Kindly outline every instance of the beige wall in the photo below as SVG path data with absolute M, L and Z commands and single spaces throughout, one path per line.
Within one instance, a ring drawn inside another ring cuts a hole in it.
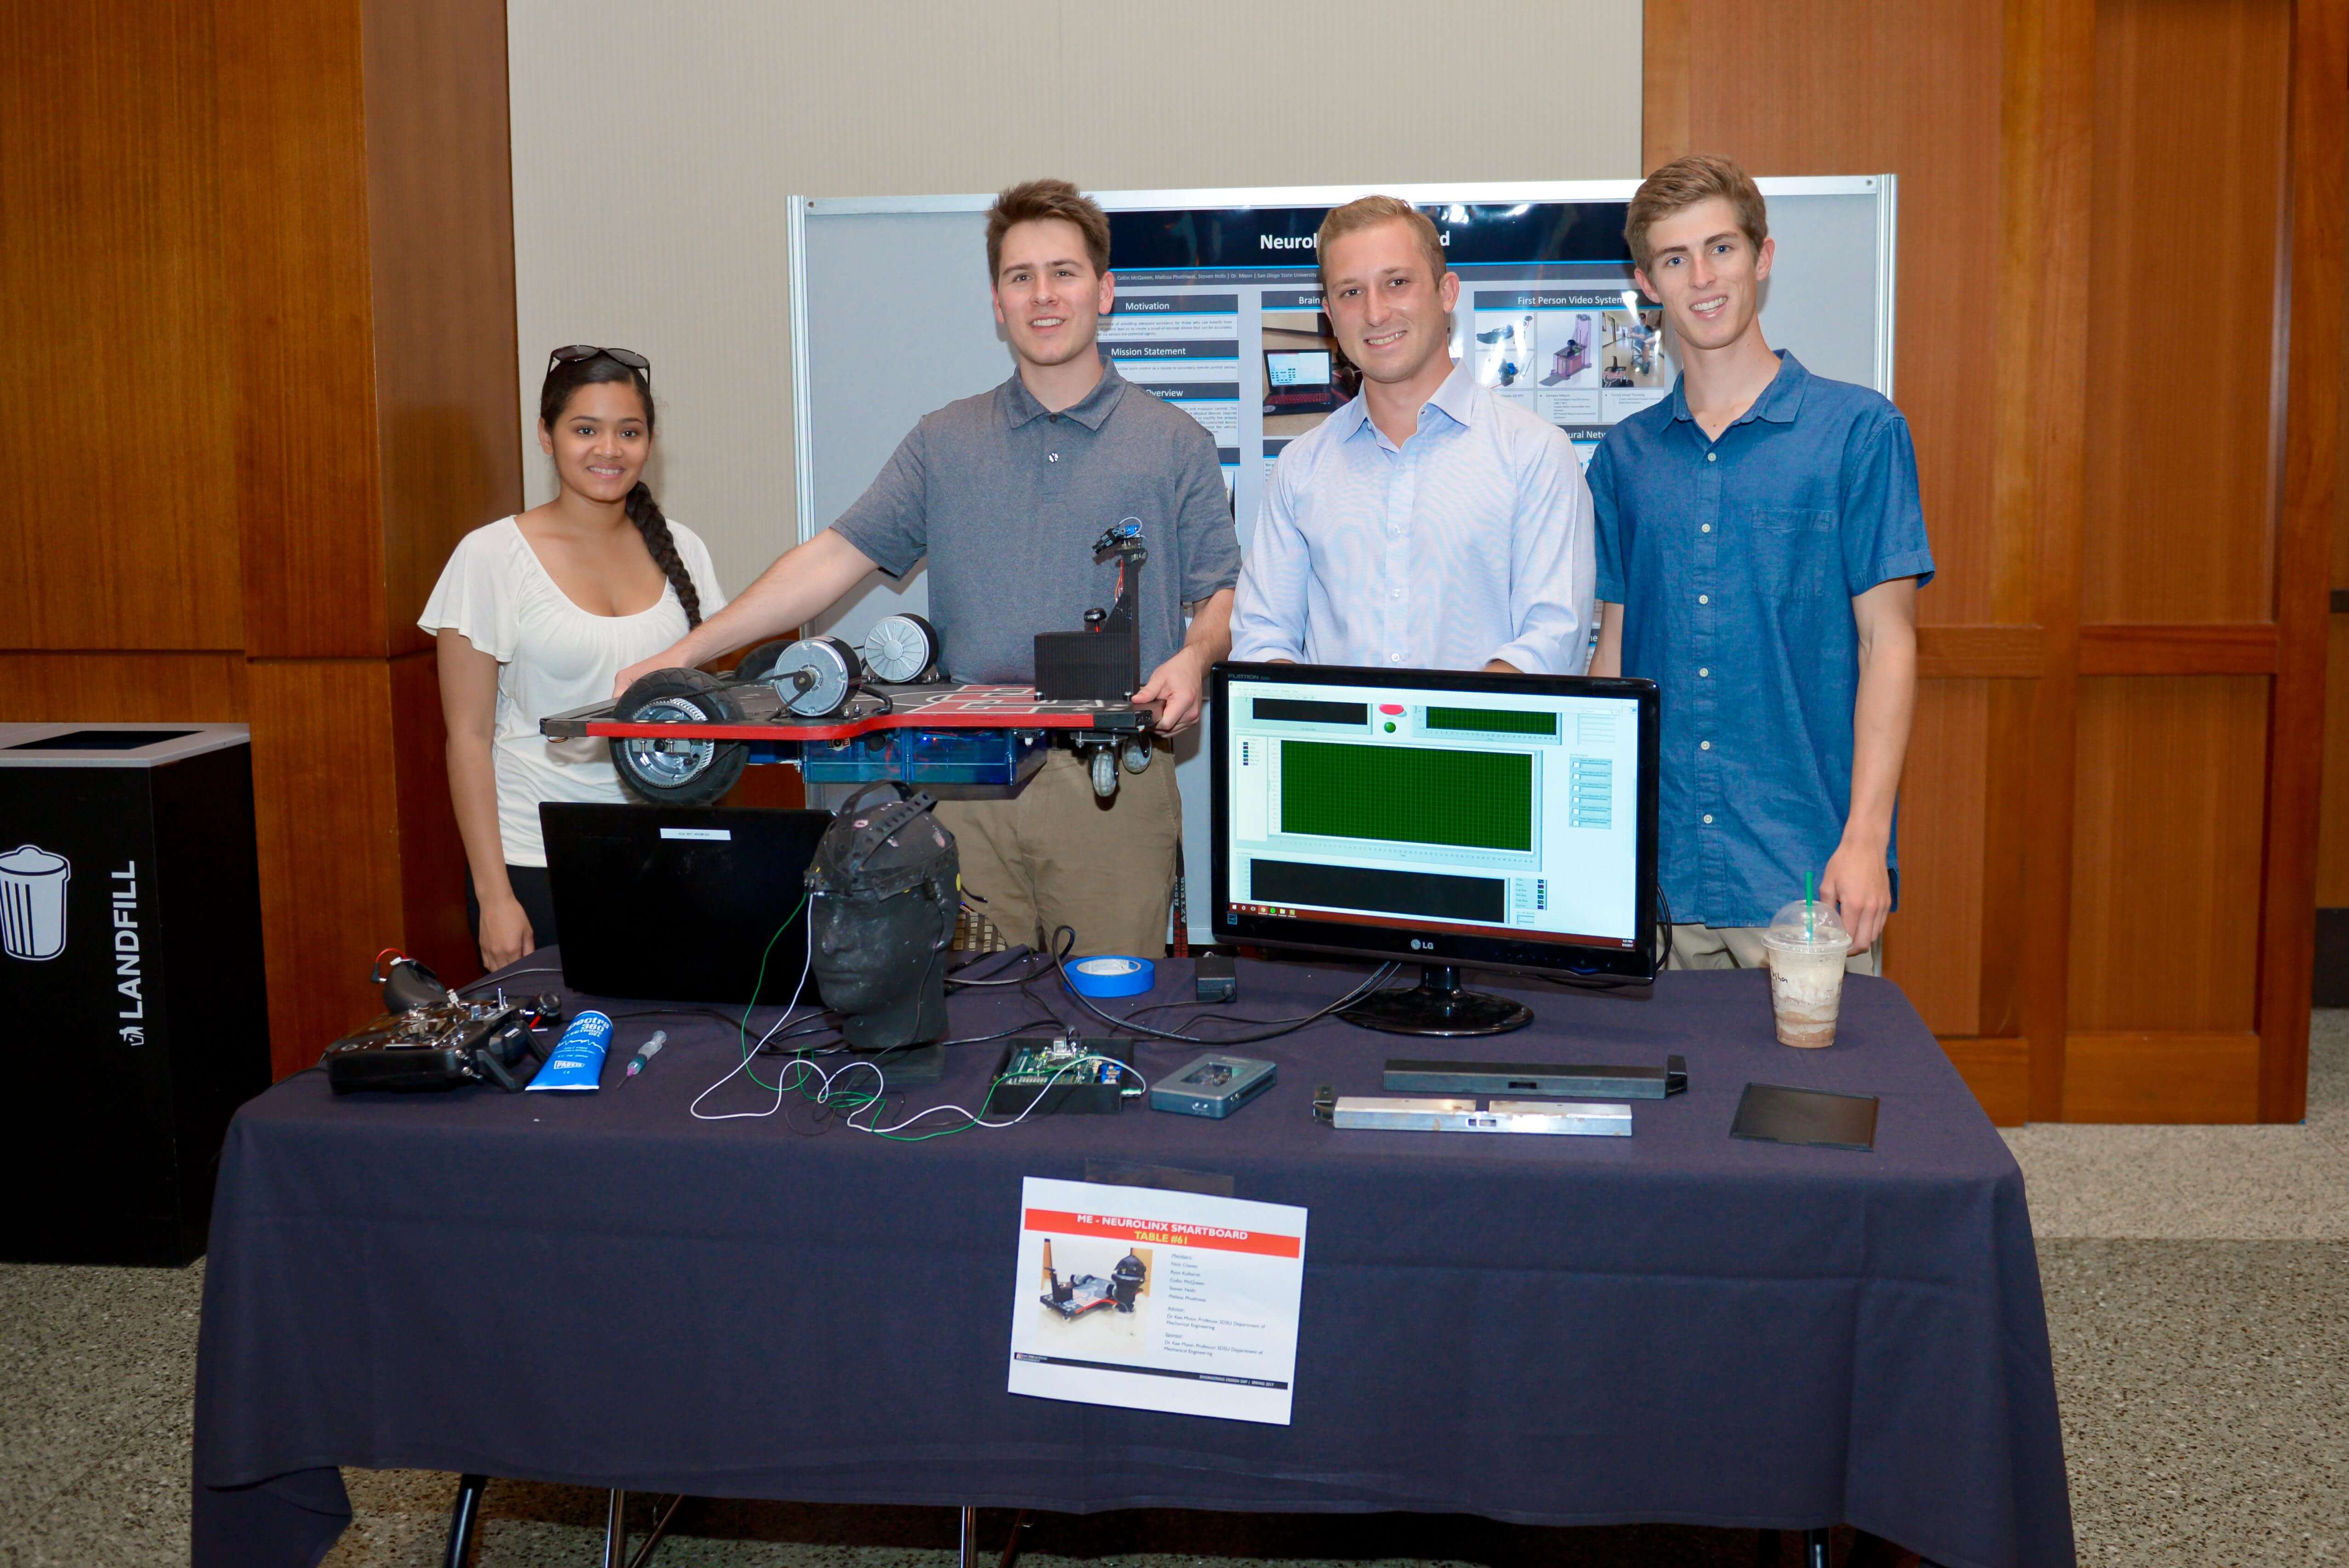
M 1100 190 L 1365 182 L 1636 177 L 1640 153 L 1641 6 L 1634 0 L 1489 0 L 1440 6 L 1419 0 L 1194 0 L 1191 5 L 954 5 L 947 0 L 626 5 L 609 0 L 509 0 L 517 316 L 526 431 L 549 348 L 575 341 L 626 345 L 650 357 L 661 413 L 656 488 L 666 508 L 708 538 L 730 593 L 794 538 L 784 196 L 978 192 L 1047 172 Z M 1372 130 L 1348 84 L 1404 78 L 1422 85 L 1368 94 L 1382 121 Z M 525 440 L 528 500 L 552 493 L 551 470 Z

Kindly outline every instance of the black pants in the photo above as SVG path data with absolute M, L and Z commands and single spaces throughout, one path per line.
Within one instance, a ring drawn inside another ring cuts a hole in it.
M 531 923 L 534 948 L 554 946 L 558 940 L 548 871 L 543 867 L 509 865 L 505 867 L 512 891 Z M 481 909 L 470 867 L 466 876 L 466 909 L 470 929 L 478 945 L 481 925 Z

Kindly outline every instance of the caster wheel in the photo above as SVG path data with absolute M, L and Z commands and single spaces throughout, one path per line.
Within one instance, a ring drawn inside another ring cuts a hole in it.
M 607 742 L 615 768 L 626 790 L 647 803 L 697 805 L 715 803 L 730 790 L 747 764 L 748 746 L 743 742 L 693 739 L 620 738 Z M 615 710 L 616 717 L 631 722 L 721 723 L 740 721 L 741 712 L 718 679 L 698 670 L 678 669 L 653 672 L 632 684 Z
M 1091 755 L 1090 767 L 1092 786 L 1097 796 L 1103 799 L 1111 798 L 1118 789 L 1117 760 L 1112 751 L 1105 747 L 1092 751 Z
M 1140 775 L 1151 763 L 1153 749 L 1148 740 L 1129 740 L 1123 743 L 1121 750 L 1123 765 L 1127 773 Z

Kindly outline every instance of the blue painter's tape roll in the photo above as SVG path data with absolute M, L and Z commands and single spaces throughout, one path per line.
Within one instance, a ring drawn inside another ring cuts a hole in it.
M 1071 985 L 1081 995 L 1097 999 L 1123 997 L 1146 993 L 1154 986 L 1154 965 L 1147 960 L 1128 956 L 1106 955 L 1071 960 L 1066 966 Z

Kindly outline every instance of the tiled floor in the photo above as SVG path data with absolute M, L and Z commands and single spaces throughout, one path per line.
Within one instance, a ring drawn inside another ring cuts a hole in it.
M 2309 1122 L 2298 1127 L 2188 1128 L 2032 1127 L 2007 1135 L 2028 1179 L 2054 1343 L 2081 1556 L 2085 1565 L 2349 1563 L 2349 1012 L 2318 1014 Z M 103 1270 L 0 1265 L 0 1564 L 154 1568 L 186 1563 L 190 1401 L 201 1271 Z M 1450 1518 L 1121 1514 L 1042 1521 L 1030 1532 L 1027 1560 L 1040 1568 L 1220 1562 L 1477 1563 L 1506 1568 L 1636 1563 L 1646 1568 L 1747 1568 L 1752 1537 L 1733 1531 L 1537 1531 Z M 658 1563 L 752 1568 L 936 1568 L 953 1546 L 953 1520 L 944 1511 L 690 1503 Z M 438 1568 L 454 1479 L 423 1472 L 353 1472 L 347 1480 L 357 1514 L 326 1568 Z M 603 1495 L 569 1488 L 500 1483 L 491 1490 L 478 1568 L 599 1563 Z M 988 1514 L 982 1542 L 999 1547 L 1009 1517 Z

